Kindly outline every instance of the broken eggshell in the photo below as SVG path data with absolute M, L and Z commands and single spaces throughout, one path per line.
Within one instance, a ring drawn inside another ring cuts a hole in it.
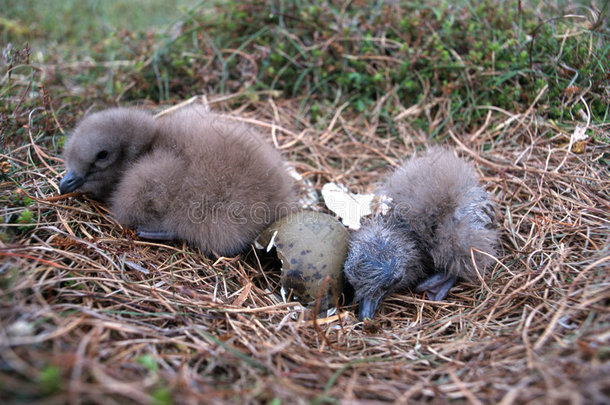
M 343 278 L 343 265 L 346 259 L 348 248 L 349 234 L 342 224 L 330 215 L 313 211 L 300 211 L 279 219 L 260 234 L 256 241 L 257 247 L 266 249 L 269 253 L 275 246 L 278 257 L 282 263 L 281 284 L 286 293 L 292 292 L 292 296 L 304 305 L 313 308 L 327 275 L 333 280 L 324 285 L 325 290 L 321 296 L 318 310 L 323 311 L 335 305 L 333 285 L 340 297 L 342 292 Z
M 356 230 L 360 229 L 362 218 L 375 214 L 386 214 L 389 210 L 392 199 L 389 196 L 377 194 L 356 194 L 349 191 L 345 185 L 330 182 L 325 184 L 322 188 L 322 196 L 328 209 L 341 218 L 344 225 L 351 229 Z

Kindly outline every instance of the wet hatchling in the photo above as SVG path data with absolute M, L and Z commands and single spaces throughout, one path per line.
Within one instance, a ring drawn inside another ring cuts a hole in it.
M 152 239 L 180 239 L 198 247 L 206 254 L 230 256 L 245 250 L 263 228 L 289 211 L 294 206 L 295 194 L 292 179 L 286 171 L 280 154 L 261 137 L 253 128 L 205 110 L 202 106 L 191 105 L 156 119 L 147 112 L 133 108 L 114 108 L 88 115 L 79 124 L 66 144 L 64 156 L 68 171 L 60 183 L 60 192 L 83 191 L 110 204 L 112 213 L 122 225 L 135 228 L 141 237 Z
M 485 190 L 480 186 L 471 165 L 454 155 L 451 151 L 440 147 L 431 147 L 420 156 L 413 157 L 389 176 L 377 192 L 392 199 L 389 212 L 372 218 L 353 234 L 344 270 L 346 277 L 355 290 L 355 298 L 359 305 L 359 318 L 364 319 L 373 317 L 380 302 L 389 294 L 399 290 L 412 289 L 418 292 L 426 292 L 429 299 L 442 301 L 457 279 L 478 280 L 477 271 L 481 274 L 491 265 L 498 241 L 498 234 L 494 206 Z

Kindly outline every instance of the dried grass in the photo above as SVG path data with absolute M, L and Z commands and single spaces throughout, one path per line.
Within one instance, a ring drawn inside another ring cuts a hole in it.
M 443 303 L 430 302 L 409 291 L 386 300 L 374 324 L 364 325 L 355 318 L 353 307 L 341 308 L 338 316 L 311 322 L 311 312 L 283 303 L 278 292 L 279 271 L 253 253 L 212 261 L 186 245 L 144 242 L 116 223 L 105 207 L 81 196 L 57 197 L 58 175 L 64 167 L 31 136 L 27 146 L 0 157 L 16 172 L 20 185 L 4 181 L 1 195 L 31 195 L 34 223 L 25 230 L 7 222 L 24 208 L 3 208 L 4 230 L 14 236 L 13 242 L 0 245 L 2 290 L 0 294 L 0 390 L 4 398 L 37 398 L 46 403 L 154 403 L 168 389 L 175 403 L 267 402 L 278 398 L 286 403 L 355 401 L 510 403 L 607 403 L 610 392 L 609 342 L 610 258 L 610 182 L 606 162 L 609 145 L 589 140 L 583 153 L 575 154 L 569 136 L 536 116 L 534 107 L 521 114 L 490 109 L 485 124 L 471 134 L 448 133 L 447 144 L 475 162 L 476 169 L 497 201 L 503 226 L 502 247 L 495 267 L 481 285 L 459 283 Z M 299 114 L 299 100 L 244 101 L 234 110 L 228 100 L 208 98 L 212 108 L 237 115 L 259 128 L 318 190 L 327 181 L 343 182 L 354 191 L 369 191 L 389 168 L 428 143 L 428 136 L 409 126 L 404 116 L 426 116 L 431 108 L 405 108 L 393 120 L 401 138 L 374 135 L 384 128 L 377 111 L 368 120 L 339 107 L 322 127 L 315 127 Z M 436 117 L 430 115 L 431 129 L 451 113 L 443 110 L 444 100 L 435 100 Z M 58 370 L 49 384 L 41 370 Z M 42 110 L 31 112 L 31 116 L 44 121 Z M 602 136 L 609 128 L 592 129 Z

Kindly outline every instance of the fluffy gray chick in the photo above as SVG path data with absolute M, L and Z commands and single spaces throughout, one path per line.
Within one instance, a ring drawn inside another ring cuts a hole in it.
M 498 236 L 494 206 L 485 190 L 478 185 L 477 179 L 471 166 L 448 150 L 440 147 L 432 147 L 421 155 L 413 157 L 391 175 L 378 190 L 379 194 L 392 198 L 391 209 L 387 214 L 374 217 L 353 235 L 347 260 L 344 269 L 347 278 L 355 290 L 355 298 L 360 307 L 359 315 L 361 319 L 373 317 L 381 300 L 392 292 L 409 288 L 419 292 L 426 292 L 431 300 L 443 300 L 456 279 L 477 280 L 477 269 L 482 275 L 494 260 L 478 250 L 493 256 L 497 245 Z M 471 251 L 475 258 L 476 268 L 472 260 Z
M 68 172 L 60 183 L 60 193 L 66 193 L 75 190 L 83 191 L 110 203 L 112 213 L 122 225 L 135 228 L 141 237 L 152 239 L 180 239 L 198 247 L 206 254 L 232 256 L 244 250 L 265 226 L 289 212 L 295 201 L 293 181 L 286 171 L 280 154 L 250 127 L 207 111 L 200 106 L 189 106 L 157 119 L 148 113 L 132 108 L 115 108 L 88 115 L 81 121 L 66 144 L 64 155 Z

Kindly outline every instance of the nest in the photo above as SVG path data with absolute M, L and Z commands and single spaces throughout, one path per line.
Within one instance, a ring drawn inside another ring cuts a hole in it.
M 270 402 L 296 403 L 370 400 L 491 403 L 601 403 L 609 399 L 608 363 L 610 278 L 609 211 L 608 144 L 588 141 L 577 151 L 570 135 L 539 119 L 531 109 L 520 115 L 491 109 L 484 124 L 471 134 L 450 132 L 444 143 L 472 162 L 498 205 L 503 242 L 495 264 L 481 284 L 458 283 L 444 302 L 432 302 L 409 290 L 386 299 L 372 324 L 358 321 L 353 306 L 340 307 L 335 316 L 314 320 L 311 310 L 283 302 L 279 290 L 279 268 L 251 251 L 234 258 L 209 259 L 185 244 L 144 242 L 115 222 L 105 206 L 81 196 L 57 197 L 58 175 L 64 170 L 60 160 L 35 140 L 35 125 L 50 118 L 43 110 L 30 111 L 29 143 L 1 156 L 4 165 L 19 182 L 3 181 L 2 197 L 13 202 L 3 208 L 5 242 L 0 245 L 2 290 L 0 294 L 0 391 L 5 398 L 51 402 L 135 403 Z M 251 100 L 236 97 L 241 101 L 238 110 L 224 98 L 208 97 L 211 108 L 240 117 L 267 136 L 317 192 L 328 181 L 342 183 L 355 192 L 371 191 L 376 182 L 394 166 L 431 142 L 424 133 L 409 126 L 398 113 L 394 122 L 400 137 L 374 135 L 384 130 L 374 114 L 366 118 L 339 108 L 324 125 L 308 123 L 299 112 L 299 100 Z M 31 213 L 30 221 L 20 220 L 26 210 Z M 319 200 L 312 208 L 325 209 Z

